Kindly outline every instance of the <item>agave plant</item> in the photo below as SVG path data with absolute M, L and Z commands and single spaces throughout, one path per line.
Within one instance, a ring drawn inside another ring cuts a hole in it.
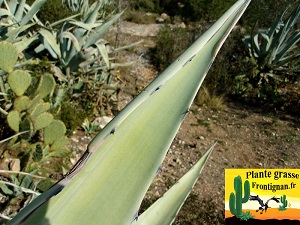
M 65 5 L 71 10 L 75 12 L 80 10 L 81 9 L 86 5 L 84 4 L 88 4 L 88 0 L 62 0 L 62 3 Z
M 81 11 L 87 8 L 89 4 L 89 1 L 87 0 L 62 0 L 62 3 L 66 5 L 68 8 L 74 12 Z M 111 1 L 107 0 L 102 0 L 100 1 L 104 3 L 105 4 L 107 4 Z
M 26 31 L 35 24 L 42 24 L 36 16 L 36 14 L 47 0 L 37 0 L 30 6 L 26 4 L 26 0 L 16 1 L 18 0 L 9 0 L 11 1 L 2 0 L 0 3 L 0 40 L 5 40 L 9 42 L 14 43 L 20 52 L 27 48 L 36 38 L 37 40 L 37 35 L 33 34 L 29 35 L 29 32 L 25 32 Z M 24 36 L 24 31 L 26 34 Z
M 105 52 L 103 48 L 105 43 L 101 42 L 100 38 L 107 30 L 120 16 L 120 14 L 116 15 L 109 21 L 105 23 L 98 20 L 98 12 L 103 5 L 103 4 L 95 2 L 89 9 L 82 21 L 77 21 L 73 19 L 67 20 L 59 31 L 55 31 L 54 29 L 48 29 L 44 28 L 39 31 L 42 44 L 36 48 L 36 52 L 38 53 L 45 49 L 50 53 L 53 58 L 58 60 L 62 68 L 66 71 L 73 72 L 78 70 L 80 64 L 92 58 L 95 53 L 101 51 L 105 58 L 106 63 L 108 61 L 107 52 Z M 97 60 L 93 58 L 93 64 Z
M 296 60 L 300 57 L 300 52 L 296 50 L 298 41 L 300 40 L 300 30 L 295 30 L 294 28 L 300 14 L 300 5 L 299 5 L 287 16 L 286 16 L 288 9 L 285 10 L 280 17 L 278 17 L 274 23 L 270 27 L 266 29 L 261 29 L 254 33 L 254 27 L 251 35 L 244 36 L 243 40 L 249 51 L 251 55 L 255 60 L 258 67 L 259 73 L 267 74 L 268 76 L 273 77 L 277 74 L 281 72 L 291 72 L 296 70 L 288 68 L 290 63 Z
M 246 0 L 240 0 L 231 7 L 226 13 L 169 67 L 158 77 L 128 105 L 92 140 L 83 156 L 71 170 L 57 183 L 26 207 L 12 220 L 7 224 L 34 224 L 38 225 L 51 224 L 75 225 L 80 224 L 118 224 L 122 225 L 131 223 L 146 224 L 171 224 L 175 216 L 197 179 L 212 149 L 206 152 L 200 160 L 182 179 L 136 221 L 137 212 L 145 194 L 159 168 L 166 153 L 180 125 L 185 117 L 200 86 L 218 51 L 237 21 L 243 13 L 250 1 Z
M 52 29 L 41 28 L 39 32 L 42 44 L 35 49 L 37 53 L 45 49 L 50 53 L 53 58 L 58 60 L 64 74 L 69 74 L 78 71 L 78 69 L 87 73 L 105 69 L 106 68 L 110 69 L 114 68 L 109 59 L 109 51 L 106 46 L 107 42 L 101 38 L 114 23 L 118 20 L 122 13 L 117 14 L 113 16 L 107 21 L 105 22 L 100 17 L 99 10 L 103 9 L 105 2 L 102 1 L 96 2 L 86 9 L 80 22 L 72 18 L 67 18 L 59 32 Z M 117 51 L 113 51 L 110 53 L 114 53 Z M 53 28 L 53 25 L 49 26 Z
M 85 8 L 80 14 L 82 17 L 80 21 L 75 20 L 75 16 L 67 18 L 63 21 L 57 22 L 47 27 L 42 27 L 39 31 L 41 44 L 34 49 L 36 53 L 47 50 L 54 59 L 58 62 L 53 68 L 57 77 L 66 82 L 68 87 L 76 93 L 76 97 L 81 96 L 83 88 L 86 94 L 90 89 L 92 92 L 90 101 L 99 102 L 107 102 L 111 95 L 116 92 L 118 83 L 113 81 L 111 71 L 116 68 L 131 65 L 132 62 L 121 64 L 111 62 L 111 57 L 118 52 L 131 47 L 140 43 L 139 42 L 126 46 L 121 47 L 117 49 L 112 49 L 108 42 L 101 38 L 114 23 L 118 20 L 122 13 L 114 15 L 106 21 L 106 17 L 104 7 L 106 1 L 96 1 L 92 5 Z M 54 28 L 57 24 L 63 22 L 62 26 L 58 31 Z M 105 100 L 98 101 L 99 98 L 103 98 L 105 95 Z M 99 108 L 103 110 L 104 106 L 100 104 Z M 92 107 L 98 107 L 97 104 Z

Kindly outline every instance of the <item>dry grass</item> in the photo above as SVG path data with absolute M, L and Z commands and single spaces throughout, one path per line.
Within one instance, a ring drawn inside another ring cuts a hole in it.
M 200 106 L 205 105 L 210 109 L 216 110 L 218 111 L 222 111 L 226 109 L 226 105 L 224 104 L 224 100 L 222 96 L 218 96 L 214 94 L 211 94 L 208 89 L 204 86 L 203 86 L 198 93 L 195 100 L 195 103 Z

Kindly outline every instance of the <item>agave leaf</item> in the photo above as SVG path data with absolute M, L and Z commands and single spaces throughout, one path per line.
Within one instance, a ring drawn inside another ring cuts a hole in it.
M 38 36 L 36 35 L 34 35 L 28 38 L 26 38 L 26 37 L 21 40 L 22 41 L 16 42 L 13 44 L 15 45 L 19 52 L 21 52 L 27 48 L 30 44 L 38 38 Z
M 297 21 L 300 14 L 300 6 L 299 4 L 283 23 L 280 24 L 278 33 L 275 34 L 275 36 L 272 47 L 270 48 L 273 48 L 270 59 L 269 60 L 269 64 L 276 63 L 283 57 L 285 53 L 279 50 L 283 50 L 282 46 L 283 44 L 289 42 L 286 40 L 290 41 L 290 37 L 287 36 L 293 34 L 290 34 L 291 29 L 293 29 L 294 25 Z M 287 11 L 287 8 L 284 13 L 283 13 L 281 17 L 282 21 Z M 282 65 L 284 64 L 279 63 Z
M 8 7 L 12 15 L 14 15 L 17 7 L 18 1 L 16 0 L 10 0 L 8 3 Z
M 79 21 L 69 21 L 69 23 L 84 29 L 88 31 L 90 31 L 95 27 L 99 25 L 97 24 L 89 24 Z
M 36 0 L 32 5 L 30 8 L 30 9 L 22 19 L 20 23 L 21 27 L 22 26 L 26 24 L 31 20 L 32 20 L 36 13 L 37 13 L 47 0 Z
M 100 38 L 112 25 L 112 24 L 116 22 L 122 14 L 123 13 L 119 13 L 119 14 L 114 15 L 111 19 L 102 25 L 92 33 L 90 35 L 87 39 L 85 45 L 84 44 L 84 49 L 88 48 L 89 47 L 93 44 L 97 42 Z
M 103 43 L 99 44 L 96 44 L 97 48 L 98 49 L 106 64 L 109 69 L 110 67 L 110 63 L 107 50 L 105 44 Z
M 65 31 L 66 32 L 62 32 L 60 35 L 60 42 L 63 43 L 63 39 L 69 39 L 72 43 L 77 52 L 81 52 L 79 51 L 81 50 L 77 39 L 76 38 L 71 32 Z M 69 48 L 65 49 L 68 50 L 69 50 Z
M 254 34 L 253 43 L 253 47 L 254 51 L 256 54 L 256 55 L 260 56 L 262 54 L 260 49 L 259 38 L 259 33 L 255 35 Z
M 282 21 L 281 17 L 278 17 L 271 26 L 268 30 L 268 35 L 270 38 L 271 39 L 272 39 L 274 35 L 275 35 L 278 30 L 278 29 L 282 23 Z
M 0 9 L 0 17 L 8 16 L 12 15 L 11 14 L 8 10 L 1 8 Z
M 239 0 L 200 38 L 160 76 L 154 81 L 133 101 L 99 133 L 89 145 L 87 150 L 79 162 L 66 175 L 63 179 L 35 200 L 23 210 L 12 220 L 8 224 L 31 224 L 39 225 L 43 224 L 68 225 L 86 224 L 88 219 L 88 225 L 101 224 L 122 225 L 130 224 L 167 151 L 199 88 L 218 51 L 235 24 L 242 14 L 250 1 L 246 0 Z
M 88 4 L 88 0 L 68 0 L 66 4 L 66 0 L 62 0 L 62 3 L 66 5 L 67 5 L 68 8 L 73 11 L 78 11 L 80 8 L 81 10 L 84 4 Z
M 61 20 L 56 21 L 51 24 L 50 23 L 50 27 L 53 27 L 65 22 L 69 22 L 75 20 L 73 19 L 81 15 L 80 13 L 77 14 L 73 15 L 69 17 L 61 19 Z
M 300 53 L 296 53 L 294 54 L 283 58 L 275 65 L 278 67 L 283 66 L 288 63 L 295 60 L 300 58 Z
M 300 40 L 300 31 L 295 31 L 281 46 L 278 51 L 278 53 L 275 58 L 274 61 L 274 63 L 276 63 L 281 60 L 282 56 L 283 57 L 293 49 Z
M 15 14 L 15 17 L 18 22 L 20 22 L 23 16 L 25 6 L 26 2 L 26 0 L 22 0 L 22 2 L 21 0 L 18 6 L 18 8 Z
M 6 39 L 6 41 L 11 42 L 13 42 L 16 37 L 21 33 L 28 29 L 29 28 L 35 24 L 33 23 L 29 24 L 23 26 L 17 27 L 13 29 L 12 29 L 5 35 L 9 38 Z
M 45 39 L 44 44 L 45 48 L 50 52 L 53 57 L 57 58 L 61 58 L 61 54 L 59 45 L 57 44 L 56 37 L 49 31 L 45 29 L 40 29 L 39 32 L 43 37 Z
M 261 45 L 262 52 L 267 52 L 269 49 L 270 44 L 270 40 L 269 36 L 268 36 L 266 31 L 263 31 L 259 33 L 263 40 L 262 43 L 262 47 Z
M 149 208 L 139 216 L 137 220 L 136 220 L 130 225 L 170 225 L 174 220 L 177 214 L 196 182 L 199 176 L 215 145 L 215 143 L 201 158 L 180 180 Z
M 102 6 L 102 2 L 95 2 L 89 9 L 89 11 L 87 15 L 84 19 L 83 22 L 87 24 L 94 24 L 97 18 L 98 14 L 98 12 Z
M 114 51 L 109 52 L 109 54 L 115 54 L 122 51 L 133 47 L 142 43 L 144 41 L 142 40 L 137 42 L 124 46 L 123 46 L 113 50 Z

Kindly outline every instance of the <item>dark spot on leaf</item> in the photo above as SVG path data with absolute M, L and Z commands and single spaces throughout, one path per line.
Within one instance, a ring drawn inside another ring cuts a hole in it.
M 156 87 L 152 92 L 150 95 L 154 94 L 155 92 L 159 90 L 162 86 L 161 84 L 160 86 Z

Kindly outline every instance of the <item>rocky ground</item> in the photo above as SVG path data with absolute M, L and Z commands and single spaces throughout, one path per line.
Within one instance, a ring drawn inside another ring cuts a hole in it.
M 160 196 L 186 172 L 201 156 L 211 145 L 217 141 L 217 145 L 202 173 L 191 195 L 175 223 L 176 224 L 224 224 L 224 169 L 229 168 L 300 168 L 300 116 L 291 116 L 287 112 L 267 111 L 263 107 L 255 108 L 227 99 L 225 103 L 227 109 L 220 111 L 211 110 L 205 106 L 192 105 L 190 112 L 183 123 L 168 153 L 162 166 L 162 170 L 158 175 L 145 198 L 145 206 Z M 154 39 L 161 25 L 138 25 L 123 21 L 119 26 L 110 32 L 110 39 L 114 37 L 116 31 L 121 31 L 118 38 L 121 45 L 144 39 L 144 42 L 133 49 L 122 54 L 125 61 L 130 60 L 137 62 L 134 66 L 122 71 L 121 76 L 123 83 L 122 89 L 134 91 L 140 90 L 148 84 L 157 74 L 154 68 L 149 62 L 149 49 L 155 46 Z M 76 131 L 72 139 L 71 147 L 74 151 L 73 163 L 80 157 L 91 137 L 86 135 L 81 131 Z M 120 109 L 134 97 L 123 92 L 121 96 Z

